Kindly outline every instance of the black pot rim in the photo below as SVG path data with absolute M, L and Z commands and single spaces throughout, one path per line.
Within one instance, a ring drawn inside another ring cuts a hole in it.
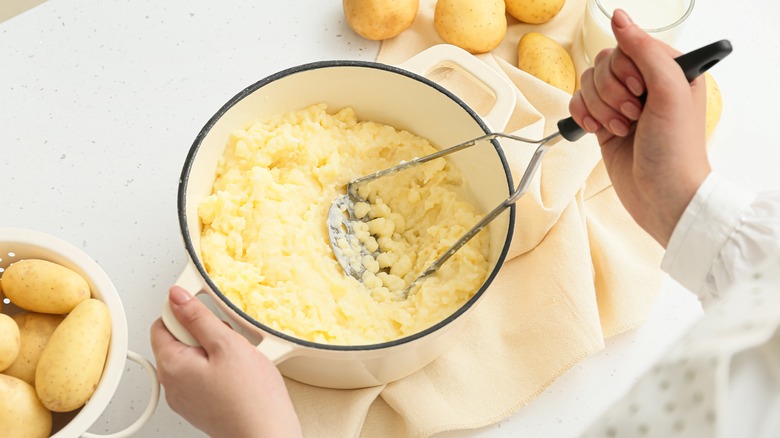
M 495 266 L 476 293 L 452 314 L 438 323 L 420 332 L 401 338 L 390 341 L 373 344 L 355 345 L 333 345 L 304 340 L 274 329 L 254 319 L 233 303 L 222 293 L 207 273 L 193 244 L 186 218 L 186 194 L 191 168 L 202 141 L 221 117 L 241 100 L 264 86 L 288 76 L 311 70 L 338 67 L 352 67 L 378 69 L 401 75 L 430 86 L 454 101 L 476 121 L 486 134 L 492 132 L 480 116 L 458 97 L 438 84 L 418 74 L 393 66 L 376 62 L 349 60 L 325 60 L 300 65 L 283 70 L 266 77 L 240 91 L 219 109 L 207 122 L 196 137 L 188 153 L 179 179 L 177 204 L 179 224 L 186 250 L 190 259 L 211 290 L 235 313 L 262 331 L 300 346 L 320 350 L 353 351 L 379 350 L 405 344 L 426 336 L 448 325 L 462 315 L 480 299 L 497 275 L 506 258 L 511 242 L 515 222 L 516 208 L 514 204 L 509 206 L 509 232 L 499 257 Z M 492 144 L 500 158 L 507 181 L 508 193 L 515 189 L 509 166 L 501 147 L 496 140 L 491 140 Z

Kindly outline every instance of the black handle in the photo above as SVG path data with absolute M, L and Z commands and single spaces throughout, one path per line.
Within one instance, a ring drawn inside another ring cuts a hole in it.
M 732 44 L 727 40 L 720 40 L 675 58 L 676 61 L 683 71 L 687 80 L 690 82 L 705 72 L 732 52 Z M 571 116 L 558 122 L 559 131 L 565 139 L 572 142 L 581 138 L 587 132 L 576 123 Z M 639 98 L 644 103 L 646 97 L 646 93 Z
M 708 70 L 732 52 L 732 44 L 727 40 L 720 40 L 675 58 L 675 60 L 683 71 L 687 80 L 690 82 Z

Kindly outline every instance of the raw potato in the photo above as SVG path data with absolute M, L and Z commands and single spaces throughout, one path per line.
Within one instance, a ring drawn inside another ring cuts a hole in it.
M 0 437 L 21 437 L 30 438 L 49 437 L 52 429 L 52 413 L 44 407 L 38 399 L 34 388 L 25 382 L 17 378 L 0 374 Z
M 722 96 L 718 85 L 710 73 L 705 73 L 706 89 L 706 129 L 705 134 L 707 139 L 709 139 L 720 120 L 722 111 Z
M 533 24 L 539 24 L 547 22 L 559 13 L 565 4 L 565 0 L 505 0 L 507 12 L 516 19 L 523 22 Z
M 17 359 L 20 349 L 20 331 L 15 321 L 9 316 L 4 314 L 0 314 L 0 371 L 2 371 L 9 367 Z
M 437 32 L 444 41 L 462 48 L 474 54 L 489 52 L 498 46 L 506 35 L 507 25 L 505 10 L 505 4 L 503 0 L 438 0 L 435 7 L 434 16 L 434 25 Z
M 35 386 L 39 399 L 50 410 L 56 412 L 68 412 L 83 406 L 95 391 L 101 377 L 106 360 L 111 332 L 111 325 L 109 311 L 104 303 L 95 299 L 89 299 L 80 304 L 68 315 L 54 332 L 42 353 L 36 369 Z
M 382 40 L 391 38 L 396 36 L 408 28 L 416 17 L 419 5 L 419 0 L 343 0 L 342 5 L 348 25 L 361 36 L 370 40 Z
M 80 275 L 74 271 L 58 264 L 44 260 L 34 259 L 28 259 L 13 263 L 6 270 L 1 279 L 5 296 L 20 308 L 35 312 L 55 314 L 67 314 L 79 304 L 90 297 L 90 290 L 87 281 Z
M 20 379 L 31 385 L 34 385 L 36 367 L 42 352 L 54 331 L 63 320 L 65 316 L 36 313 L 21 313 L 13 316 L 13 319 L 19 327 L 21 346 L 16 360 L 3 373 Z
M 566 50 L 554 40 L 542 34 L 535 32 L 528 32 L 520 40 L 518 46 L 518 68 L 570 94 L 574 93 L 576 82 L 576 72 L 572 59 Z

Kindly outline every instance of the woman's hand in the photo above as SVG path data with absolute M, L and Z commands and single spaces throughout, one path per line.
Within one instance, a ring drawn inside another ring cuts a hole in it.
M 689 84 L 674 58 L 679 55 L 674 49 L 652 38 L 632 22 L 625 12 L 616 10 L 611 24 L 619 47 L 602 51 L 595 60 L 594 67 L 584 72 L 581 79 L 581 89 L 573 96 L 570 106 L 571 115 L 585 130 L 596 134 L 602 149 L 603 160 L 621 202 L 639 225 L 665 248 L 680 217 L 711 169 L 707 156 L 705 134 L 705 119 L 706 99 L 704 78 L 699 78 Z M 638 97 L 647 92 L 644 106 Z
M 170 407 L 192 424 L 213 437 L 298 437 L 302 435 L 299 423 L 282 378 L 276 367 L 248 341 L 220 320 L 199 301 L 175 285 L 169 292 L 170 305 L 174 315 L 203 347 L 191 347 L 180 342 L 171 335 L 159 318 L 151 327 L 151 341 L 157 364 L 158 377 L 165 390 L 166 399 Z

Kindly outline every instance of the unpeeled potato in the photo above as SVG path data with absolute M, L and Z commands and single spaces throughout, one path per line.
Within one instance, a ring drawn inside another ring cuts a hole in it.
M 0 371 L 2 371 L 9 367 L 16 359 L 20 350 L 20 332 L 16 322 L 9 316 L 4 314 L 0 314 Z
M 437 32 L 444 41 L 462 48 L 474 54 L 489 52 L 499 45 L 506 34 L 507 26 L 505 11 L 505 4 L 503 0 L 437 0 L 434 12 L 434 25 Z
M 3 373 L 20 379 L 31 385 L 35 383 L 35 373 L 39 358 L 54 331 L 64 318 L 64 316 L 38 313 L 22 313 L 12 316 L 19 328 L 20 336 L 20 346 L 19 353 L 16 359 Z
M 391 38 L 398 35 L 409 27 L 416 17 L 419 6 L 419 0 L 343 0 L 342 4 L 347 24 L 357 33 L 368 40 L 382 40 Z
M 706 111 L 705 134 L 708 140 L 718 124 L 721 117 L 723 104 L 722 100 L 722 96 L 718 85 L 710 73 L 705 73 L 706 93 Z
M 107 306 L 101 301 L 90 298 L 80 304 L 68 314 L 55 330 L 41 354 L 36 368 L 35 381 L 35 388 L 39 398 L 45 407 L 54 412 L 68 412 L 83 406 L 94 392 L 100 380 L 106 360 L 111 333 L 111 321 Z
M 505 0 L 507 12 L 516 19 L 523 22 L 533 24 L 539 24 L 547 22 L 559 13 L 565 4 L 565 0 Z
M 0 278 L 5 296 L 17 306 L 30 311 L 54 314 L 64 314 L 69 312 L 79 304 L 90 297 L 90 288 L 86 280 L 78 273 L 61 265 L 46 260 L 36 259 L 26 259 L 15 262 L 8 267 Z
M 42 404 L 36 395 L 35 389 L 25 382 L 17 378 L 0 374 L 0 437 L 18 437 L 41 438 L 50 436 L 52 425 L 52 415 Z
M 518 68 L 568 93 L 573 94 L 576 83 L 576 71 L 572 60 L 566 49 L 552 39 L 540 33 L 534 32 L 528 32 L 522 36 L 518 44 Z

